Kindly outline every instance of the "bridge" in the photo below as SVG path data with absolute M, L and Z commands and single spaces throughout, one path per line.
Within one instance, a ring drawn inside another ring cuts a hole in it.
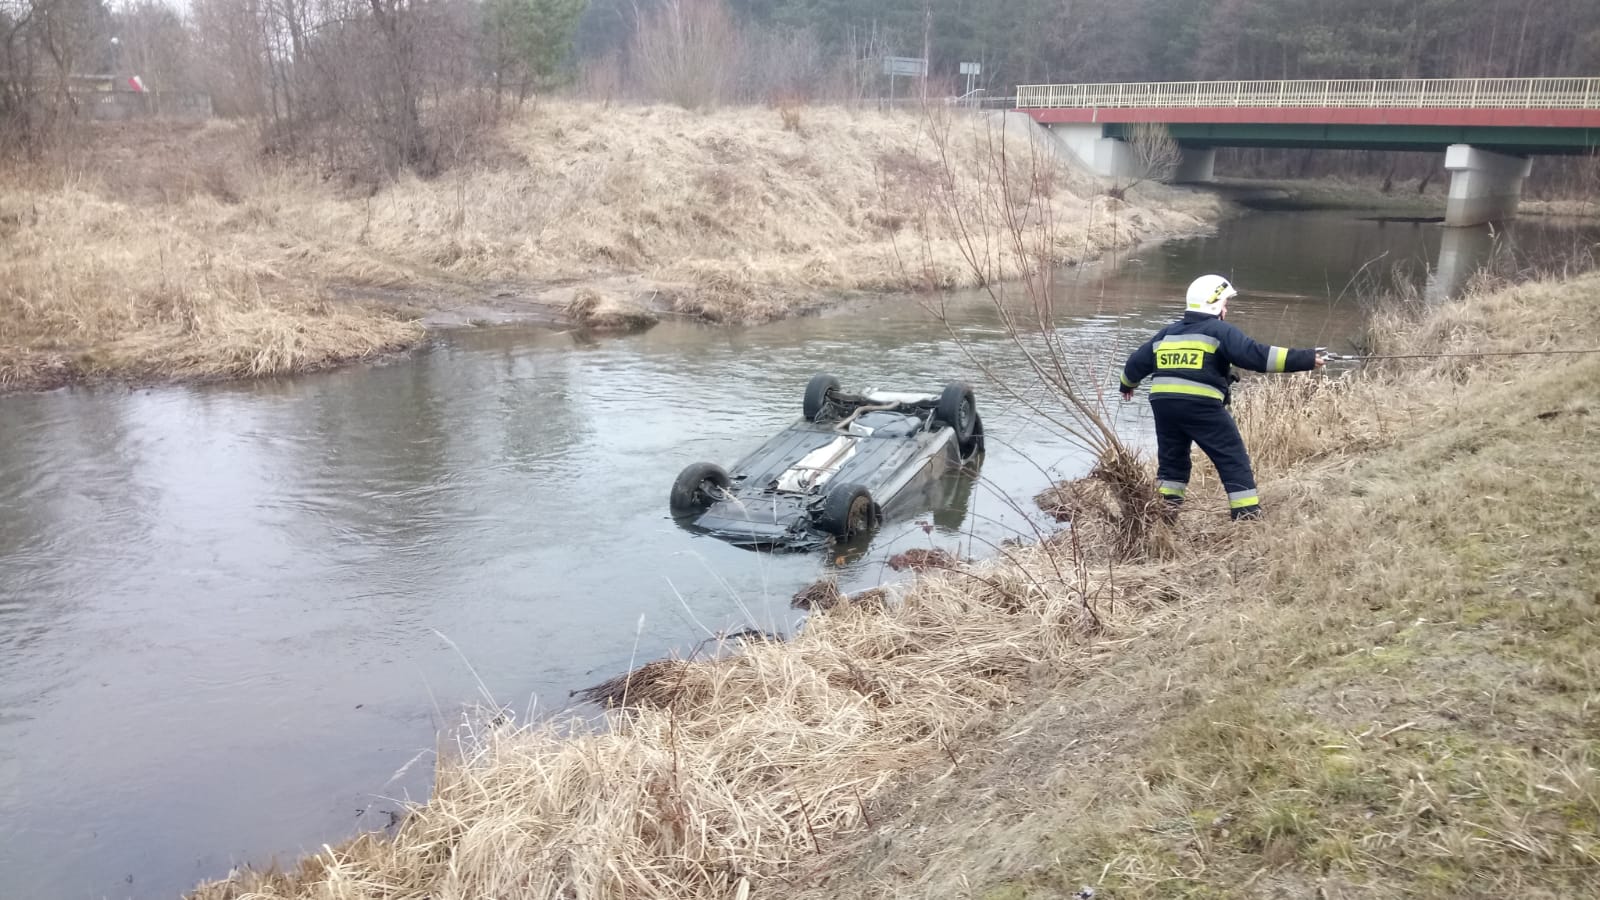
M 1106 177 L 1136 176 L 1144 165 L 1135 139 L 1143 123 L 1163 125 L 1182 150 L 1173 181 L 1198 182 L 1212 180 L 1216 148 L 1243 147 L 1442 151 L 1451 178 L 1445 220 L 1447 225 L 1473 225 L 1514 216 L 1532 156 L 1587 154 L 1600 150 L 1600 78 L 1514 78 L 1199 82 L 1033 85 L 1018 87 L 1016 108 L 1047 127 L 1085 166 Z

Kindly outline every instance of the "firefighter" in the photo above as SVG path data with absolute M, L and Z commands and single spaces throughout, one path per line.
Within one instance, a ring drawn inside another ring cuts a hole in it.
M 1184 318 L 1164 328 L 1128 357 L 1121 378 L 1122 399 L 1127 402 L 1142 379 L 1154 374 L 1150 394 L 1158 447 L 1158 492 L 1174 515 L 1185 496 L 1191 468 L 1190 443 L 1198 444 L 1213 463 L 1226 490 L 1233 519 L 1259 517 L 1261 506 L 1247 451 L 1228 409 L 1233 366 L 1260 372 L 1299 372 L 1323 367 L 1325 355 L 1318 349 L 1295 349 L 1259 344 L 1225 321 L 1228 301 L 1237 293 L 1227 279 L 1215 274 L 1198 277 L 1188 288 Z

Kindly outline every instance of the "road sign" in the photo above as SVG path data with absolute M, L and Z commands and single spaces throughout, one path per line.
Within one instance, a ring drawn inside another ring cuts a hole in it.
M 894 57 L 883 57 L 883 73 L 892 76 L 905 76 L 924 77 L 927 73 L 928 67 L 926 58 Z
M 966 76 L 966 92 L 968 96 L 972 93 L 974 77 L 981 74 L 981 64 L 978 62 L 960 62 L 960 74 Z

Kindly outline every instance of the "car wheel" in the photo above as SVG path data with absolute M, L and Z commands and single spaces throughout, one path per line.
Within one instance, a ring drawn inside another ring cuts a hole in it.
M 970 387 L 963 383 L 957 382 L 946 385 L 935 408 L 935 419 L 954 429 L 962 454 L 967 455 L 975 450 L 978 417 L 973 393 Z
M 671 512 L 676 516 L 692 515 L 704 511 L 732 484 L 727 472 L 719 466 L 709 463 L 695 463 L 685 468 L 677 477 L 672 487 L 669 501 Z
M 804 418 L 808 421 L 816 421 L 831 405 L 831 395 L 839 390 L 840 384 L 837 378 L 824 373 L 813 375 L 806 388 L 803 403 Z
M 878 521 L 878 510 L 866 488 L 853 484 L 842 484 L 833 487 L 825 497 L 819 520 L 821 529 L 841 540 L 847 540 L 872 528 Z

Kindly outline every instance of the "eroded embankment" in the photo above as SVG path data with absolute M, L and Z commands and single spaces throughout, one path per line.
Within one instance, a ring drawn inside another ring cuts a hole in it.
M 788 644 L 755 643 L 720 661 L 657 664 L 628 688 L 642 707 L 600 731 L 501 727 L 478 731 L 440 772 L 435 796 L 389 835 L 361 838 L 278 876 L 243 875 L 199 890 L 199 898 L 868 896 L 1062 897 L 1093 884 L 1106 896 L 1577 896 L 1600 875 L 1600 781 L 1593 761 L 1600 725 L 1596 503 L 1600 480 L 1592 465 L 1600 354 L 1493 360 L 1449 359 L 1333 379 L 1256 379 L 1241 389 L 1239 415 L 1257 460 L 1270 517 L 1262 525 L 1230 526 L 1214 484 L 1194 492 L 1164 561 L 1113 564 L 1056 541 L 921 576 L 889 599 L 834 606 Z M 1389 345 L 1444 351 L 1600 346 L 1589 307 L 1600 277 L 1507 288 L 1434 313 Z
M 1018 275 L 1020 258 L 1064 263 L 1094 258 L 1109 250 L 1203 228 L 1222 208 L 1213 197 L 1143 184 L 1121 201 L 1047 152 L 1035 126 L 1017 117 L 934 112 L 890 115 L 822 108 L 804 110 L 796 130 L 770 109 L 737 109 L 700 113 L 664 108 L 550 102 L 503 124 L 480 146 L 475 160 L 428 181 L 408 176 L 373 188 L 353 187 L 324 172 L 261 158 L 249 129 L 215 122 L 203 128 L 107 126 L 55 167 L 12 174 L 0 183 L 0 387 L 32 386 L 102 376 L 141 378 L 243 376 L 296 371 L 412 345 L 424 336 L 423 320 L 460 323 L 530 317 L 628 324 L 661 312 L 720 322 L 760 321 L 810 309 L 843 292 L 951 287 Z

